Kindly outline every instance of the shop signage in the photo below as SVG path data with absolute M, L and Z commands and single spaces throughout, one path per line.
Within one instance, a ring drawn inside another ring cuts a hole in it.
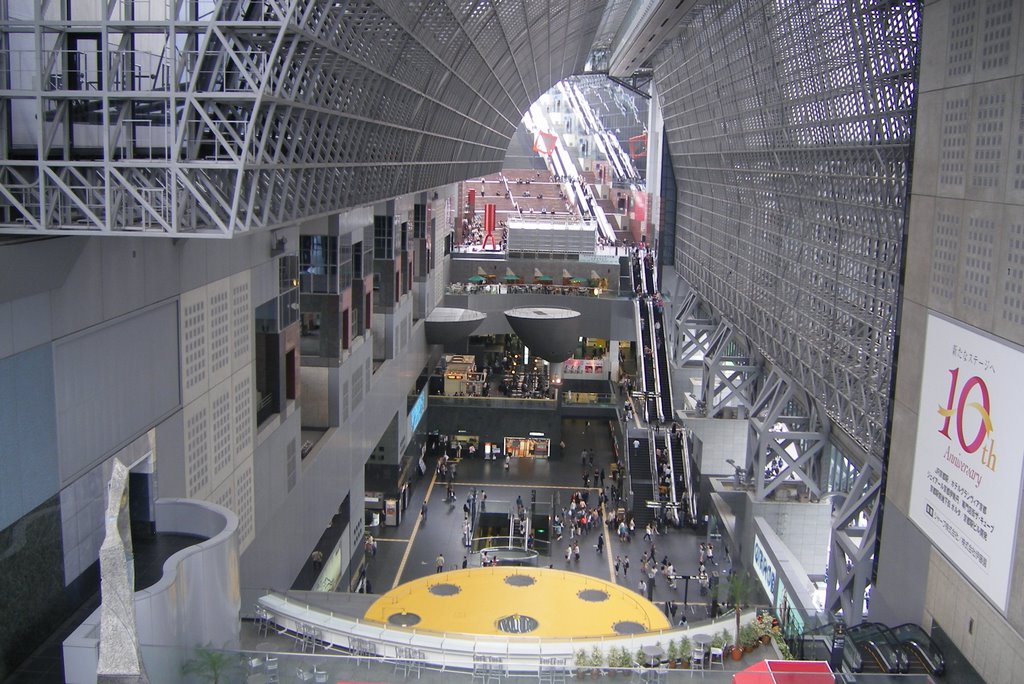
M 1022 458 L 1024 454 L 1024 421 L 1020 420 L 1020 389 L 1024 384 L 1024 354 L 1019 349 L 997 341 L 967 327 L 931 313 L 927 323 L 909 516 L 932 542 L 983 593 L 1005 613 L 1007 605 L 1021 492 Z
M 753 555 L 753 564 L 755 573 L 761 582 L 770 600 L 775 600 L 776 594 L 777 572 L 766 551 L 759 537 L 755 534 L 754 538 Z

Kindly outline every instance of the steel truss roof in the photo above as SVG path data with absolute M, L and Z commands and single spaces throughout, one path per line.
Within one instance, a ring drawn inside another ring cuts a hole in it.
M 17 124 L 3 136 L 0 171 L 0 232 L 73 233 L 123 232 L 220 236 L 286 224 L 386 197 L 426 189 L 498 170 L 523 111 L 562 78 L 583 68 L 605 4 L 589 0 L 350 0 L 167 0 L 75 0 L 11 0 L 0 24 L 1 110 Z
M 773 365 L 782 369 L 823 405 L 830 419 L 855 439 L 866 453 L 881 457 L 885 448 L 911 151 L 911 134 L 918 53 L 919 10 L 917 1 L 877 0 L 732 0 L 705 2 L 684 20 L 680 37 L 666 45 L 656 57 L 655 78 L 678 187 L 676 269 L 718 316 L 730 320 Z

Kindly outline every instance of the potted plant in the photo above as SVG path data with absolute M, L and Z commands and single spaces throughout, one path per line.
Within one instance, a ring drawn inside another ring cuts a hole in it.
M 619 673 L 618 669 L 619 667 L 619 650 L 617 646 L 613 646 L 608 649 L 607 658 L 607 664 L 608 668 L 606 674 L 613 676 L 617 676 Z
M 577 677 L 582 678 L 586 674 L 589 669 L 589 657 L 587 651 L 581 648 L 575 652 L 574 661 Z
M 605 660 L 603 652 L 599 646 L 595 644 L 590 653 L 589 661 L 591 676 L 595 677 L 601 674 L 602 668 L 605 664 Z
M 679 666 L 685 668 L 689 668 L 692 652 L 692 642 L 687 636 L 683 636 L 680 640 L 679 647 Z
M 738 641 L 741 645 L 744 651 L 748 653 L 753 651 L 759 644 L 759 635 L 756 625 L 751 623 L 742 626 L 740 630 Z
M 670 639 L 668 643 L 667 652 L 668 666 L 673 669 L 677 667 L 677 660 L 679 660 L 679 654 L 678 645 L 675 640 Z
M 624 647 L 614 648 L 609 653 L 609 664 L 615 668 L 612 674 L 619 675 L 624 675 L 629 674 L 629 669 L 631 665 L 631 657 L 629 651 Z
M 181 670 L 183 676 L 196 676 L 202 681 L 218 684 L 221 678 L 237 665 L 237 655 L 214 649 L 209 645 L 205 647 L 198 647 L 193 658 L 187 661 L 182 665 Z
M 772 622 L 767 612 L 764 612 L 759 615 L 754 623 L 757 629 L 758 637 L 761 644 L 765 645 L 769 644 L 772 638 Z

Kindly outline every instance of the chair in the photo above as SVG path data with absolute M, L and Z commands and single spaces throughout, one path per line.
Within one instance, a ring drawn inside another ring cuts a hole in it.
M 395 658 L 393 662 L 395 675 L 401 672 L 404 678 L 408 678 L 408 676 L 415 672 L 417 678 L 420 678 L 423 665 L 426 659 L 425 653 L 421 650 L 408 647 L 397 646 Z
M 705 670 L 705 656 L 704 651 L 701 647 L 700 649 L 694 649 L 691 654 L 691 669 L 696 670 Z
M 328 680 L 328 676 L 327 672 L 318 666 L 314 666 L 313 670 L 314 680 L 315 684 L 327 684 Z
M 303 653 L 309 652 L 315 654 L 317 645 L 323 635 L 320 630 L 314 626 L 308 623 L 301 623 L 295 636 L 296 643 L 300 648 Z
M 271 627 L 271 617 L 268 611 L 261 606 L 257 606 L 255 610 L 255 620 L 257 631 L 257 635 L 261 637 L 268 635 Z
M 277 657 L 268 655 L 264 662 L 264 667 L 267 684 L 277 684 L 279 681 L 278 671 L 279 665 Z
M 569 671 L 568 662 L 565 658 L 551 657 L 542 657 L 539 662 L 538 679 L 538 684 L 564 684 L 568 679 Z
M 479 679 L 483 684 L 487 684 L 492 681 L 501 682 L 503 672 L 502 661 L 500 657 L 486 656 L 474 656 L 473 666 L 472 681 Z
M 312 680 L 314 676 L 312 672 L 303 668 L 304 667 L 298 667 L 296 670 L 296 676 L 298 681 L 303 682 L 307 682 Z
M 710 654 L 708 662 L 708 669 L 712 668 L 717 663 L 724 671 L 724 652 L 722 647 L 710 647 Z

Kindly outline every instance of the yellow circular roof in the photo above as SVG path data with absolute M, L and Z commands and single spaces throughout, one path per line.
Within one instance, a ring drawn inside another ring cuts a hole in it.
M 624 635 L 670 628 L 669 622 L 658 608 L 639 594 L 616 584 L 574 572 L 526 567 L 505 567 L 499 566 L 451 571 L 432 575 L 408 582 L 384 594 L 372 604 L 364 616 L 365 620 L 395 627 L 405 627 L 438 632 L 512 636 L 576 638 Z

